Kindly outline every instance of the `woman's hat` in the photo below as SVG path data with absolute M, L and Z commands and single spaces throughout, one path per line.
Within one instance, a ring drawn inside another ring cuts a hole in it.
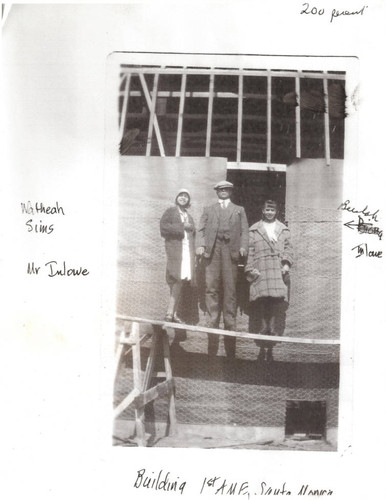
M 182 188 L 177 192 L 177 196 L 182 193 L 184 193 L 188 194 L 189 198 L 191 198 L 190 192 L 186 189 Z

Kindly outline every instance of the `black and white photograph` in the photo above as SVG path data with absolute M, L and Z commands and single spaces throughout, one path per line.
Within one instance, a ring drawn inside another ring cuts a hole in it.
M 320 60 L 305 57 L 301 59 L 279 58 L 143 54 L 144 64 L 129 64 L 131 55 L 120 54 L 119 85 L 115 92 L 119 116 L 119 198 L 115 407 L 114 445 L 137 446 L 319 450 L 337 450 L 340 380 L 342 221 L 342 202 L 347 106 L 347 69 L 352 61 L 343 61 L 339 71 L 335 61 Z
M 385 301 L 384 256 L 385 172 L 383 158 L 385 2 L 372 0 L 364 4 L 332 0 L 317 2 L 242 0 L 128 0 L 122 3 L 42 3 L 2 4 L 1 78 L 0 289 L 0 384 L 2 390 L 0 496 L 8 500 L 107 500 L 201 500 L 290 496 L 297 498 L 328 496 L 337 500 L 384 498 L 385 343 L 383 305 Z

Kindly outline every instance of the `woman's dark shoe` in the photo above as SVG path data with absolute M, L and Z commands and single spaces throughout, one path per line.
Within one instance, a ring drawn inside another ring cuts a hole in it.
M 181 320 L 175 313 L 172 320 L 172 321 L 179 324 L 183 324 L 184 323 L 183 320 Z

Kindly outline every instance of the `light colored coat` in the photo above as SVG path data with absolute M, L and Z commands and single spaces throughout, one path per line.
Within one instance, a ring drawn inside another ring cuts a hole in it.
M 290 238 L 290 232 L 288 228 L 279 221 L 276 221 L 275 235 L 278 240 L 272 244 L 261 220 L 250 227 L 249 232 L 249 251 L 248 260 L 245 270 L 247 280 L 251 282 L 250 287 L 250 302 L 262 297 L 272 297 L 283 298 L 288 302 L 288 288 L 283 279 L 282 267 L 286 262 L 291 266 L 293 263 L 293 250 Z M 257 269 L 260 274 L 255 280 L 251 273 L 253 269 Z

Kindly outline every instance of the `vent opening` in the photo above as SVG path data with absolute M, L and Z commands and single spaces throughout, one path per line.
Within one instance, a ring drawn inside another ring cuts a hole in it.
M 286 437 L 302 439 L 323 439 L 326 435 L 326 401 L 286 400 L 286 410 L 285 433 Z

